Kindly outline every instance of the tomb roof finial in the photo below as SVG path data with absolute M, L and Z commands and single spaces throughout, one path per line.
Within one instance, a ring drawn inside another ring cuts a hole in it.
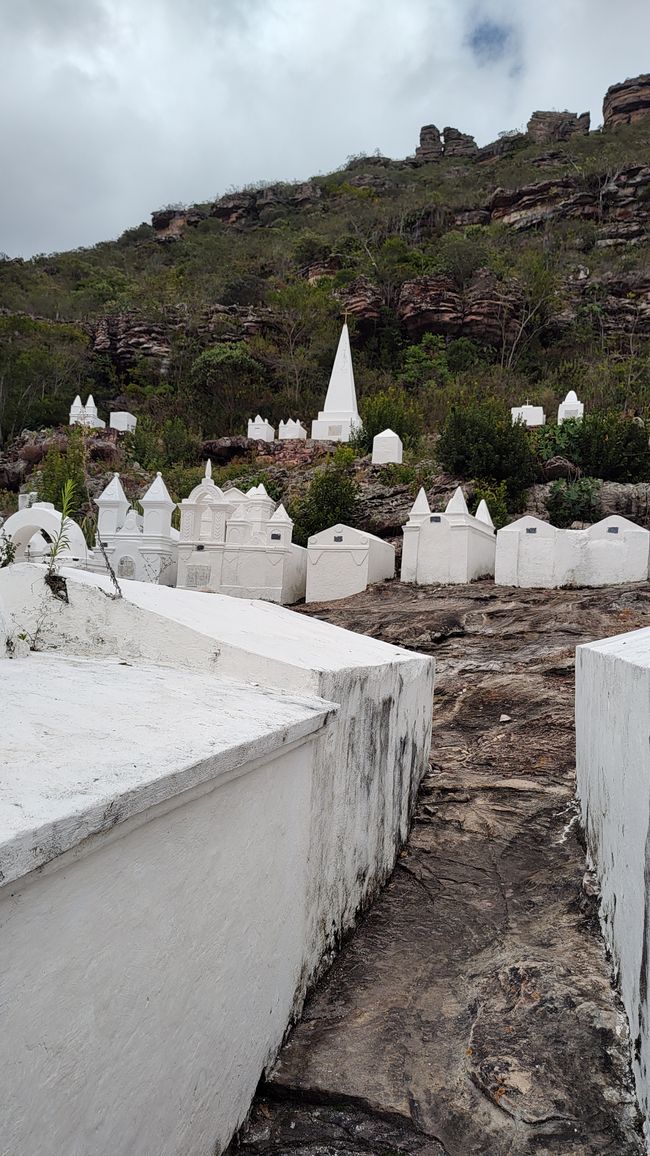
M 493 528 L 494 524 L 490 514 L 488 506 L 484 498 L 480 502 L 475 515 L 476 519 Z
M 411 516 L 424 515 L 428 516 L 431 512 L 430 507 L 426 493 L 422 486 L 419 491 L 410 513 Z
M 445 512 L 452 514 L 468 514 L 468 509 L 462 488 L 459 485 L 447 505 Z
M 212 476 L 212 470 L 211 459 L 208 458 L 206 462 L 205 471 L 205 479 L 210 480 Z

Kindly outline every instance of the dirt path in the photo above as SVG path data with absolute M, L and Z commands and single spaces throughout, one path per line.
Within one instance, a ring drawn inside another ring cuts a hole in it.
M 416 590 L 395 582 L 327 607 L 309 607 L 309 612 L 342 625 L 434 654 L 438 660 L 431 772 L 422 785 L 413 832 L 390 882 L 314 994 L 255 1104 L 239 1145 L 248 1153 L 420 1153 L 432 1156 L 604 1153 L 626 1156 L 643 1152 L 628 1063 L 626 1025 L 610 981 L 610 971 L 598 930 L 593 882 L 587 877 L 574 807 L 573 654 L 576 643 L 649 624 L 650 592 L 633 587 L 596 591 L 517 592 L 480 583 L 456 589 Z

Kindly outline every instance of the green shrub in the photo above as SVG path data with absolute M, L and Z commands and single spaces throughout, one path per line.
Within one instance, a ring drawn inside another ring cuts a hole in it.
M 41 467 L 38 488 L 39 501 L 51 502 L 60 511 L 61 497 L 68 481 L 72 483 L 72 503 L 69 516 L 76 519 L 82 516 L 87 499 L 87 493 L 83 433 L 79 426 L 70 428 L 66 449 L 62 452 L 53 446 L 46 454 Z
M 291 504 L 290 514 L 294 521 L 293 541 L 305 547 L 310 536 L 339 523 L 354 525 L 359 494 L 358 487 L 350 468 L 331 462 L 316 472 L 303 498 Z
M 371 452 L 374 437 L 389 428 L 400 437 L 406 448 L 415 448 L 423 432 L 423 415 L 418 403 L 408 395 L 404 389 L 393 386 L 388 389 L 365 398 L 361 405 L 361 415 L 363 427 L 354 440 L 354 444 L 367 453 Z
M 462 407 L 453 407 L 443 426 L 437 448 L 438 461 L 445 470 L 465 480 L 480 479 L 492 479 L 496 482 L 505 482 L 509 509 L 518 509 L 523 492 L 534 478 L 534 462 L 526 428 L 518 423 L 513 426 L 509 409 L 500 401 L 489 399 L 482 402 L 470 402 Z
M 640 481 L 650 478 L 650 451 L 648 447 L 648 434 L 643 424 L 636 419 L 614 411 L 588 414 L 582 419 L 568 419 L 560 425 L 545 426 L 530 432 L 531 446 L 538 461 L 542 463 L 556 456 L 565 457 L 587 476 L 622 482 Z
M 600 496 L 600 482 L 594 478 L 582 478 L 572 482 L 560 479 L 551 484 L 546 499 L 546 508 L 552 523 L 559 528 L 566 528 L 576 521 L 592 523 L 600 519 L 602 515 Z
M 201 442 L 197 433 L 189 428 L 185 422 L 180 417 L 173 417 L 165 421 L 162 428 L 162 440 L 164 452 L 164 465 L 185 464 L 191 464 L 199 459 L 201 447 Z
M 486 503 L 496 530 L 502 528 L 509 520 L 507 485 L 506 481 L 496 482 L 488 480 L 475 482 L 472 509 L 472 513 L 476 513 L 477 508 L 483 499 Z
M 417 471 L 414 466 L 403 463 L 389 463 L 381 466 L 377 473 L 377 477 L 380 483 L 388 486 L 409 485 L 417 481 Z

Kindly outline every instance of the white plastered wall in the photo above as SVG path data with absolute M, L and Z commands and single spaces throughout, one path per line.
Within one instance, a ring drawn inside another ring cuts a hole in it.
M 307 580 L 305 597 L 307 602 L 323 602 L 337 600 L 348 597 L 365 590 L 368 584 L 385 580 L 395 576 L 395 552 L 393 546 L 374 536 L 344 525 L 339 524 L 314 535 L 309 539 L 307 555 Z
M 470 515 L 431 514 L 417 526 L 404 526 L 404 546 L 401 577 L 403 581 L 412 581 L 420 585 L 437 584 L 463 584 L 494 573 L 496 540 L 493 530 Z
M 601 888 L 601 920 L 605 937 L 611 950 L 631 1034 L 634 1073 L 639 1101 L 647 1122 L 650 1107 L 650 629 L 645 629 L 576 648 L 576 750 L 577 786 L 589 857 Z
M 524 587 L 600 586 L 647 580 L 650 539 L 649 532 L 620 516 L 611 516 L 584 530 L 560 530 L 532 516 L 526 516 L 497 532 L 496 584 Z

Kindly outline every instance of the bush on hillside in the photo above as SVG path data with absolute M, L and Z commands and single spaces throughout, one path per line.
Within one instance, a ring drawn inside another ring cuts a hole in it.
M 571 462 L 585 475 L 618 482 L 632 482 L 650 479 L 650 454 L 647 429 L 638 419 L 613 412 L 586 414 L 583 419 L 570 419 L 559 425 L 549 425 L 531 432 L 530 439 L 536 459 L 542 463 L 556 456 L 564 457 Z
M 371 453 L 374 437 L 388 428 L 398 435 L 406 448 L 415 448 L 423 432 L 423 416 L 419 405 L 401 388 L 393 386 L 388 389 L 365 398 L 361 405 L 362 430 L 355 436 L 354 443 L 362 452 Z
M 494 525 L 497 530 L 506 525 L 509 519 L 507 485 L 505 481 L 498 482 L 488 481 L 476 481 L 474 488 L 471 510 L 474 515 L 481 501 L 485 501 L 487 505 Z
M 509 408 L 493 398 L 482 402 L 469 402 L 465 406 L 452 408 L 443 426 L 437 448 L 437 455 L 440 465 L 450 473 L 465 480 L 486 479 L 505 483 L 509 509 L 517 509 L 524 491 L 532 483 L 534 476 L 534 460 L 526 429 L 521 423 L 513 425 Z
M 291 505 L 290 514 L 294 522 L 293 540 L 300 545 L 306 546 L 310 536 L 338 523 L 354 525 L 359 495 L 359 489 L 350 467 L 332 461 L 316 472 L 303 497 Z
M 551 523 L 558 528 L 566 528 L 576 521 L 591 523 L 598 521 L 602 515 L 600 496 L 600 482 L 594 478 L 582 478 L 572 482 L 561 479 L 551 483 L 545 502 Z

